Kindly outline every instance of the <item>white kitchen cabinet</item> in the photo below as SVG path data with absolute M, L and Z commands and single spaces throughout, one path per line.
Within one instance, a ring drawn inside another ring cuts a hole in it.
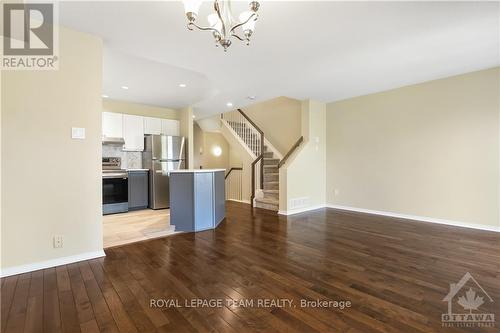
M 162 134 L 162 122 L 160 118 L 147 117 L 143 117 L 144 121 L 144 134 L 153 134 L 158 135 Z
M 124 151 L 144 151 L 144 120 L 142 116 L 131 115 L 123 114 L 123 136 L 125 143 L 123 147 Z
M 161 120 L 161 124 L 162 130 L 161 128 L 161 133 L 165 135 L 178 136 L 180 135 L 180 123 L 178 120 L 162 119 Z
M 102 133 L 103 137 L 116 138 L 123 138 L 123 115 L 118 113 L 102 112 Z

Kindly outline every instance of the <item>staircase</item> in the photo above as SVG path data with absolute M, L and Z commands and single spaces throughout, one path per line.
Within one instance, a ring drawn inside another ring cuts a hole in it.
M 262 160 L 256 162 L 256 170 L 256 174 L 254 187 L 255 193 L 255 206 L 261 208 L 274 211 L 278 211 L 279 205 L 279 172 L 278 168 L 279 160 L 275 155 L 266 145 L 261 143 L 263 136 L 262 131 L 240 110 L 230 113 L 234 115 L 223 115 L 222 119 L 238 136 L 255 156 L 256 158 L 260 157 L 262 149 Z M 262 174 L 262 184 L 260 179 Z
M 264 155 L 263 159 L 264 163 L 263 168 L 263 198 L 255 198 L 255 206 L 261 208 L 276 211 L 278 211 L 279 205 L 279 172 L 278 167 L 279 159 L 275 158 L 273 152 L 267 151 L 267 146 L 264 145 Z

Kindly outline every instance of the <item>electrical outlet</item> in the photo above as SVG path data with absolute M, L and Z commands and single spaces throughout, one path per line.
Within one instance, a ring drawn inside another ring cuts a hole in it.
M 62 248 L 63 246 L 63 236 L 61 235 L 54 235 L 53 240 L 53 247 L 56 248 Z
M 338 196 L 340 194 L 340 190 L 338 189 L 334 189 L 334 196 Z

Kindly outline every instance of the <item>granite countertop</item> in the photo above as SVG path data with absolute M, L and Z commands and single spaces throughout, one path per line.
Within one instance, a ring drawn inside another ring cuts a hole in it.
M 220 172 L 220 171 L 224 172 L 227 170 L 225 169 L 181 169 L 179 170 L 174 170 L 169 172 L 172 173 L 205 173 L 216 172 Z

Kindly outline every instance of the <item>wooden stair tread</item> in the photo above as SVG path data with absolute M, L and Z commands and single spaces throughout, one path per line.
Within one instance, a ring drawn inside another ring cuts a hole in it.
M 271 190 L 263 189 L 262 191 L 265 193 L 279 194 L 279 190 Z

